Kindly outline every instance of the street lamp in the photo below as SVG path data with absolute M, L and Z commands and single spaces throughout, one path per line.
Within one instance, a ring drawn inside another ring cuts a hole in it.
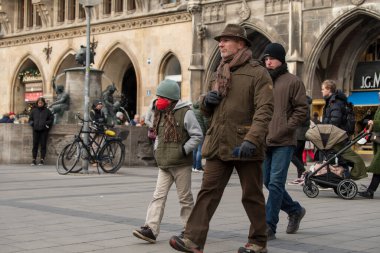
M 95 6 L 99 4 L 101 0 L 79 0 L 79 3 L 85 8 L 86 16 L 86 49 L 85 74 L 84 97 L 84 129 L 85 135 L 84 133 L 84 138 L 85 146 L 89 144 L 89 107 L 89 93 L 90 71 L 90 31 L 91 9 Z M 82 166 L 84 173 L 88 173 L 88 160 L 84 158 Z

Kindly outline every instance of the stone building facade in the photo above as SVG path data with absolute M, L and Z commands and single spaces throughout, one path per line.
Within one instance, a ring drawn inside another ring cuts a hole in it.
M 380 75 L 375 71 L 380 58 L 380 3 L 376 0 L 110 0 L 101 0 L 99 5 L 92 9 L 91 32 L 92 46 L 96 53 L 93 67 L 104 71 L 104 79 L 103 88 L 111 82 L 115 83 L 119 93 L 127 97 L 130 114 L 144 113 L 154 96 L 157 85 L 163 78 L 172 78 L 181 84 L 181 95 L 184 100 L 195 100 L 206 88 L 207 80 L 215 69 L 220 58 L 217 44 L 213 39 L 224 27 L 228 23 L 238 23 L 244 26 L 252 43 L 252 49 L 255 58 L 261 58 L 265 46 L 271 42 L 278 42 L 284 45 L 287 50 L 287 59 L 290 71 L 303 78 L 308 94 L 314 98 L 314 110 L 319 111 L 321 107 L 320 83 L 325 79 L 336 79 L 341 89 L 354 98 L 366 96 L 379 89 Z M 55 98 L 51 79 L 60 76 L 64 69 L 78 66 L 75 60 L 75 55 L 81 45 L 85 45 L 85 12 L 78 0 L 0 0 L 0 85 L 3 95 L 0 101 L 0 114 L 9 111 L 22 112 L 29 102 L 42 95 L 51 101 Z M 374 105 L 366 100 L 363 106 Z

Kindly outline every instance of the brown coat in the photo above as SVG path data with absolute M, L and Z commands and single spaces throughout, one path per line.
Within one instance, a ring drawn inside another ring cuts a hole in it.
M 272 82 L 267 70 L 256 61 L 251 62 L 237 68 L 232 71 L 230 89 L 226 97 L 222 99 L 219 105 L 213 109 L 205 107 L 202 99 L 201 109 L 211 116 L 210 122 L 210 126 L 206 133 L 201 155 L 207 159 L 216 158 L 226 161 L 231 160 L 239 160 L 239 158 L 232 156 L 233 148 L 240 146 L 245 139 L 255 144 L 257 148 L 252 158 L 244 160 L 263 160 L 265 148 L 265 137 L 267 133 L 273 110 L 273 101 Z
M 302 81 L 296 76 L 289 73 L 285 73 L 277 78 L 274 83 L 273 93 L 274 95 L 274 110 L 272 119 L 269 125 L 269 131 L 266 140 L 267 146 L 288 146 L 292 145 L 296 146 L 297 142 L 296 137 L 296 130 L 305 120 L 307 116 L 308 108 L 305 87 Z

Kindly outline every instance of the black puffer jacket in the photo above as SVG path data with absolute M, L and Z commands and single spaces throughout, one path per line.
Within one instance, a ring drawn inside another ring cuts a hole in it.
M 325 106 L 323 110 L 323 116 L 322 123 L 325 124 L 331 124 L 336 126 L 342 129 L 344 129 L 344 116 L 346 112 L 345 106 L 347 102 L 347 97 L 342 91 L 338 90 L 336 92 L 329 97 L 325 98 L 326 105 Z
M 54 118 L 53 114 L 52 113 L 45 105 L 44 107 L 37 107 L 33 108 L 30 114 L 29 123 L 33 128 L 36 131 L 49 130 L 53 124 Z

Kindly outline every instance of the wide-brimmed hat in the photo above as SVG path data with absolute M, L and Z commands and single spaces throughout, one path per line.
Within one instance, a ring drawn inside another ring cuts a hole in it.
M 227 24 L 227 25 L 221 34 L 213 38 L 217 41 L 220 41 L 221 37 L 232 37 L 239 38 L 245 41 L 247 46 L 249 47 L 251 46 L 251 42 L 248 40 L 246 30 L 241 26 L 237 24 Z

